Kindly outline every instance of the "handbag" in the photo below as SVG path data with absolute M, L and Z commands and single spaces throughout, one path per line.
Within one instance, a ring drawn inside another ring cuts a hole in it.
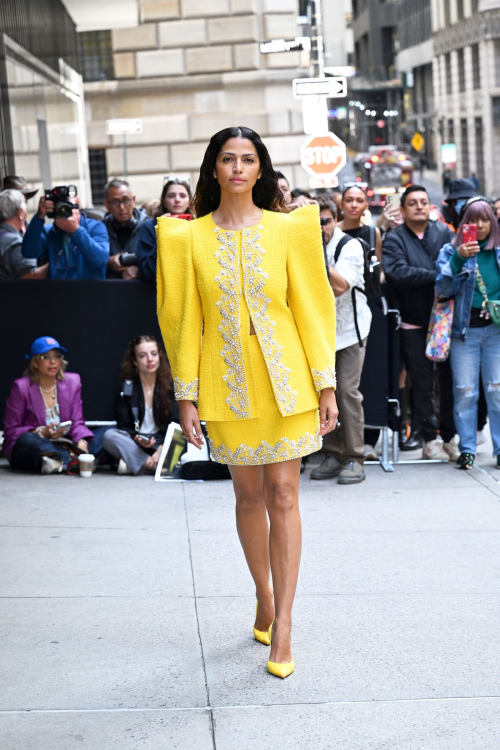
M 425 354 L 428 359 L 438 362 L 442 362 L 447 360 L 450 352 L 454 305 L 454 299 L 439 299 L 435 297 L 429 323 Z
M 488 318 L 497 326 L 500 327 L 500 300 L 489 300 L 487 293 L 487 289 L 477 264 L 476 265 L 476 279 L 479 291 L 484 298 L 482 305 L 482 309 L 481 316 Z

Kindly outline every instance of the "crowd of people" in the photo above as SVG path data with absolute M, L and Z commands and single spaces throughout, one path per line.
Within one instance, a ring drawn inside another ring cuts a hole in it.
M 406 380 L 411 382 L 411 427 L 402 431 L 402 450 L 422 449 L 422 458 L 452 460 L 462 469 L 472 467 L 488 416 L 496 465 L 500 465 L 500 202 L 479 195 L 471 180 L 455 179 L 442 206 L 432 206 L 424 186 L 413 184 L 401 195 L 400 205 L 387 205 L 376 226 L 371 225 L 365 191 L 354 183 L 339 191 L 321 191 L 317 196 L 300 189 L 291 190 L 286 176 L 277 171 L 278 183 L 289 211 L 309 203 L 318 203 L 325 250 L 325 266 L 336 300 L 336 364 L 340 426 L 323 440 L 324 461 L 310 473 L 315 480 L 337 479 L 339 484 L 353 484 L 365 480 L 364 461 L 375 457 L 379 430 L 365 427 L 360 383 L 372 318 L 385 296 L 401 313 L 401 397 L 404 402 Z M 157 339 L 145 335 L 133 340 L 124 358 L 116 408 L 117 427 L 92 433 L 84 424 L 79 375 L 66 371 L 66 349 L 50 336 L 37 339 L 31 347 L 28 370 L 14 384 L 6 406 L 4 422 L 4 452 L 14 469 L 33 469 L 46 473 L 73 471 L 75 451 L 91 452 L 116 466 L 119 473 L 137 474 L 155 470 L 169 422 L 178 418 L 169 365 Z M 78 197 L 65 213 L 58 212 L 57 201 L 41 195 L 36 213 L 28 224 L 27 201 L 34 195 L 21 176 L 6 177 L 0 197 L 0 279 L 139 279 L 156 282 L 156 218 L 162 215 L 189 221 L 192 217 L 190 186 L 172 178 L 165 183 L 160 198 L 137 208 L 131 185 L 125 179 L 112 179 L 105 188 L 105 213 L 80 210 Z M 450 355 L 435 363 L 426 354 L 429 326 L 437 300 L 453 299 L 454 309 L 445 346 Z M 475 226 L 472 240 L 463 227 Z

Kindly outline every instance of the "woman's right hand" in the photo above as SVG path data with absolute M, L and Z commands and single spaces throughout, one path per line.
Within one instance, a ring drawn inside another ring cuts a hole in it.
M 63 435 L 63 430 L 55 428 L 55 425 L 46 425 L 40 426 L 37 430 L 38 434 L 47 439 L 51 439 L 53 440 L 61 438 Z
M 472 257 L 480 251 L 479 245 L 477 241 L 465 243 L 458 247 L 457 251 L 459 255 L 463 258 L 468 258 Z
M 201 450 L 204 443 L 203 434 L 201 428 L 198 412 L 192 401 L 183 400 L 178 402 L 180 419 L 180 424 L 182 431 L 188 442 L 192 444 L 196 447 Z

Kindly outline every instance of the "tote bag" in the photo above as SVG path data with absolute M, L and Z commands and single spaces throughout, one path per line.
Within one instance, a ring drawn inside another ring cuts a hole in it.
M 427 358 L 433 361 L 440 362 L 445 361 L 449 355 L 451 344 L 451 337 L 454 306 L 454 299 L 449 299 L 441 300 L 435 298 L 429 323 L 425 354 Z

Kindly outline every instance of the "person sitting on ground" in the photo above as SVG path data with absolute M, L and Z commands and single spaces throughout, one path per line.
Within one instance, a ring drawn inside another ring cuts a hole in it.
M 29 365 L 22 378 L 15 380 L 5 406 L 4 423 L 4 453 L 14 469 L 33 470 L 46 474 L 61 473 L 68 468 L 70 457 L 67 447 L 57 441 L 65 435 L 73 441 L 81 451 L 88 452 L 88 443 L 95 435 L 84 425 L 81 395 L 81 382 L 79 374 L 66 372 L 67 363 L 63 356 L 68 352 L 53 337 L 46 336 L 36 339 L 32 344 L 29 357 Z M 72 421 L 67 432 L 59 426 L 66 421 Z
M 46 278 L 48 270 L 48 263 L 37 268 L 37 260 L 27 260 L 22 253 L 23 232 L 27 216 L 27 208 L 25 196 L 19 190 L 8 189 L 0 192 L 0 280 L 17 279 Z
M 292 198 L 290 189 L 289 182 L 285 176 L 281 171 L 275 170 L 275 173 L 278 179 L 278 185 L 282 193 L 285 205 L 288 205 L 292 202 Z
M 182 218 L 191 217 L 191 193 L 188 183 L 176 179 L 167 181 L 162 192 L 159 211 L 156 216 L 169 216 L 173 218 L 178 217 Z M 139 275 L 144 280 L 156 283 L 157 244 L 156 231 L 156 219 L 145 222 L 140 230 L 138 247 L 137 251 L 138 257 Z
M 25 233 L 22 246 L 22 253 L 25 258 L 41 258 L 48 255 L 48 279 L 104 279 L 106 274 L 106 266 L 109 255 L 109 242 L 106 228 L 103 222 L 88 218 L 85 213 L 75 208 L 69 218 L 56 217 L 53 224 L 45 226 L 45 216 L 54 211 L 54 203 L 41 196 L 37 213 L 32 219 Z M 77 197 L 75 203 L 80 204 Z
M 486 198 L 478 197 L 469 201 L 456 238 L 441 249 L 437 261 L 436 290 L 442 298 L 454 297 L 454 308 L 450 356 L 453 380 L 454 416 L 459 438 L 459 455 L 457 465 L 461 470 L 473 467 L 477 446 L 477 420 L 480 373 L 482 378 L 487 405 L 496 466 L 500 470 L 500 319 L 493 321 L 488 311 L 487 300 L 500 300 L 500 231 L 494 210 Z M 477 241 L 464 242 L 464 226 L 469 224 L 476 225 Z
M 178 422 L 178 409 L 174 396 L 172 376 L 165 353 L 159 347 L 157 340 L 154 336 L 144 335 L 132 339 L 122 364 L 122 381 L 116 403 L 116 413 L 117 427 L 107 430 L 103 438 L 105 451 L 118 460 L 118 473 L 139 475 L 147 471 L 155 472 L 168 426 L 172 420 Z
M 352 294 L 354 287 L 364 290 L 364 258 L 362 246 L 358 240 L 348 237 L 336 224 L 336 206 L 325 196 L 321 196 L 319 202 L 321 222 L 329 267 L 329 277 L 336 301 L 336 368 L 337 384 L 336 395 L 342 424 L 323 438 L 323 451 L 326 455 L 323 463 L 311 471 L 311 479 L 320 480 L 338 477 L 338 484 L 353 484 L 365 480 L 364 427 L 363 397 L 359 388 L 372 316 L 364 294 L 356 294 L 356 313 L 354 309 Z M 362 344 L 358 338 L 358 330 Z
M 436 363 L 441 386 L 440 391 L 439 426 L 440 438 L 437 437 L 438 424 L 434 396 L 434 363 L 425 356 L 428 327 L 435 295 L 436 261 L 441 248 L 453 239 L 453 232 L 446 224 L 430 220 L 430 201 L 425 187 L 414 184 L 406 189 L 401 198 L 401 207 L 404 223 L 390 232 L 385 239 L 383 247 L 384 271 L 402 318 L 400 330 L 402 355 L 411 378 L 412 396 L 412 436 L 415 440 L 415 448 L 422 447 L 422 457 L 426 459 L 456 460 L 455 429 L 451 388 L 448 383 L 451 377 L 448 361 Z
M 137 262 L 137 250 L 140 228 L 149 218 L 145 210 L 135 208 L 135 197 L 128 182 L 122 179 L 112 179 L 105 187 L 105 199 L 104 204 L 108 212 L 104 220 L 110 243 L 110 254 L 107 264 L 107 278 L 119 278 L 128 280 L 137 278 L 139 274 Z M 121 255 L 130 255 L 129 262 L 125 262 Z

